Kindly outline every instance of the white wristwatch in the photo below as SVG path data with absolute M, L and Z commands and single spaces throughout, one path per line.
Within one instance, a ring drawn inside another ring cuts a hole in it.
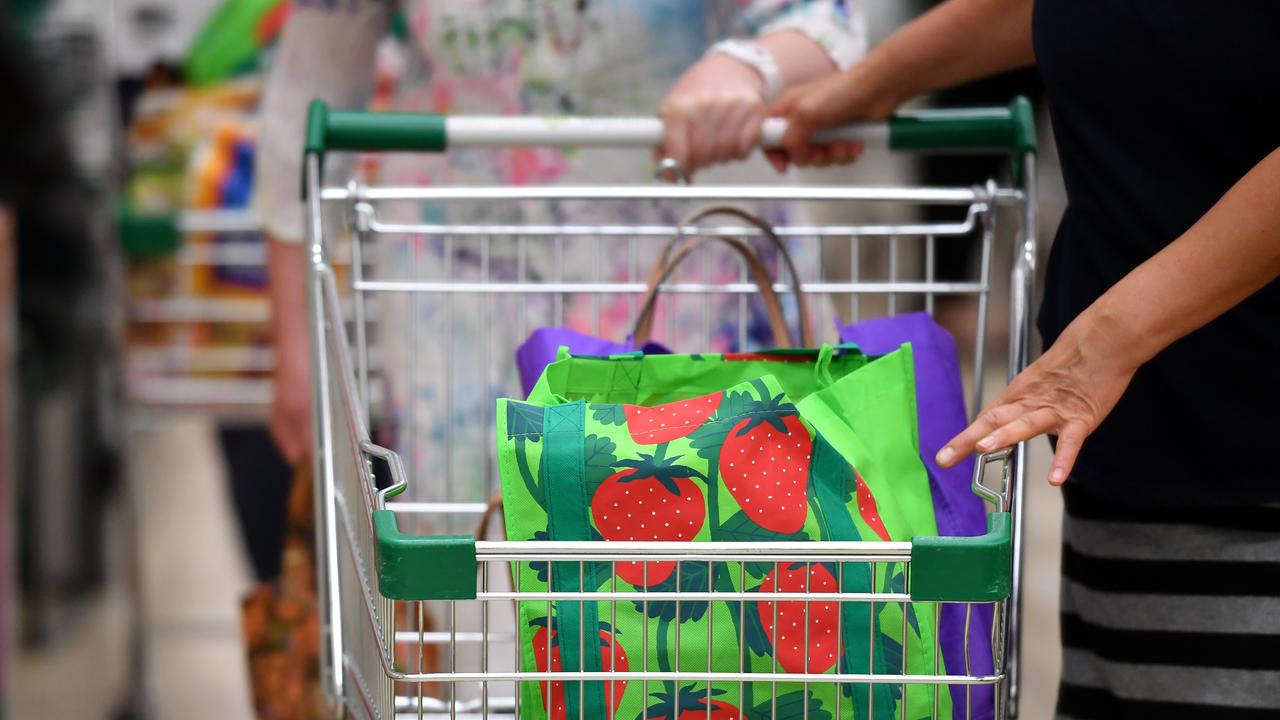
M 764 82 L 765 103 L 770 103 L 776 98 L 781 89 L 782 81 L 780 69 L 774 57 L 767 49 L 752 40 L 728 39 L 719 42 L 711 46 L 705 54 L 722 53 L 748 64 L 760 74 Z

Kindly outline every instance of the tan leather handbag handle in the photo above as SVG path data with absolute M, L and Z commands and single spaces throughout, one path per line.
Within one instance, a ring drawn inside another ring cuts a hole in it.
M 804 347 L 816 347 L 808 305 L 794 262 L 785 244 L 768 223 L 747 211 L 731 206 L 712 206 L 695 212 L 680 223 L 676 236 L 665 245 L 652 273 L 641 310 L 638 314 L 633 334 L 633 342 L 639 346 L 649 339 L 652 326 L 652 315 L 658 287 L 669 276 L 672 268 L 689 255 L 683 248 L 700 246 L 702 240 L 713 238 L 729 243 L 742 255 L 740 248 L 745 248 L 751 257 L 743 256 L 761 293 L 777 347 L 795 347 L 795 339 L 789 329 L 781 333 L 777 320 L 785 317 L 771 279 L 761 283 L 759 271 L 768 272 L 751 247 L 739 240 L 718 236 L 698 236 L 691 240 L 686 240 L 685 228 L 713 215 L 729 215 L 751 224 L 773 244 L 788 272 L 796 295 L 800 329 L 800 345 Z
M 649 339 L 652 328 L 652 319 L 660 287 L 683 261 L 697 249 L 711 241 L 729 245 L 745 262 L 759 290 L 775 340 L 781 347 L 793 347 L 794 343 L 778 297 L 772 286 L 774 281 L 752 248 L 737 239 L 721 236 L 709 235 L 695 237 L 684 244 L 664 263 L 655 265 L 648 282 L 648 288 L 642 303 L 633 332 L 633 343 L 638 346 L 643 344 Z
M 476 539 L 480 541 L 488 540 L 493 520 L 503 518 L 502 494 L 500 490 L 493 492 L 487 502 L 485 510 L 481 516 L 474 534 Z M 505 537 L 505 527 L 500 527 L 503 537 Z

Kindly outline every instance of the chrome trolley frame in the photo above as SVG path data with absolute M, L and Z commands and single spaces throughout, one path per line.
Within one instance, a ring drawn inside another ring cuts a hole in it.
M 976 538 L 917 538 L 911 542 L 748 543 L 537 543 L 476 540 L 468 534 L 486 510 L 487 492 L 495 488 L 491 426 L 485 448 L 472 451 L 474 437 L 464 434 L 452 387 L 468 372 L 478 372 L 485 387 L 514 395 L 514 368 L 490 333 L 505 332 L 498 320 L 516 315 L 521 334 L 527 324 L 564 324 L 568 306 L 584 300 L 597 330 L 602 298 L 636 297 L 646 289 L 636 270 L 637 249 L 676 232 L 671 223 L 428 223 L 390 220 L 395 204 L 484 205 L 491 218 L 516 205 L 629 203 L 634 209 L 706 202 L 804 202 L 829 207 L 934 205 L 958 208 L 954 222 L 784 225 L 776 231 L 790 243 L 813 247 L 802 272 L 804 291 L 825 300 L 828 314 L 859 318 L 861 301 L 895 314 L 917 302 L 932 312 L 936 296 L 970 296 L 977 304 L 977 341 L 971 369 L 974 408 L 981 405 L 996 219 L 1002 208 L 1012 209 L 1016 239 L 1010 302 L 1009 376 L 1027 365 L 1035 256 L 1035 142 L 1030 107 L 1021 99 L 1006 109 L 925 112 L 833 132 L 838 136 L 910 151 L 996 151 L 1012 155 L 1014 186 L 935 189 L 788 186 L 406 187 L 322 186 L 324 156 L 331 151 L 434 151 L 471 146 L 653 147 L 662 136 L 660 121 L 647 119 L 446 118 L 437 116 L 335 112 L 316 102 L 310 115 L 305 171 L 315 395 L 317 554 L 322 633 L 322 681 L 334 716 L 483 718 L 550 716 L 550 692 L 546 708 L 520 708 L 520 683 L 625 681 L 642 685 L 688 681 L 773 688 L 765 700 L 744 706 L 740 717 L 807 718 L 810 710 L 779 706 L 776 683 L 891 685 L 912 697 L 931 696 L 936 718 L 941 694 L 956 686 L 967 689 L 953 717 L 1011 717 L 1016 714 L 1018 613 L 1024 445 L 979 457 L 973 490 L 993 504 L 989 535 Z M 907 585 L 892 593 L 751 592 L 749 601 L 853 603 L 922 607 L 936 616 L 947 602 L 965 605 L 966 656 L 972 607 L 993 606 L 991 674 L 937 666 L 932 673 L 897 673 L 823 674 L 712 672 L 711 663 L 666 671 L 649 668 L 647 635 L 640 668 L 614 672 L 521 671 L 512 608 L 516 602 L 597 601 L 604 608 L 631 601 L 727 603 L 741 612 L 747 594 L 716 591 L 642 592 L 537 592 L 512 586 L 512 563 L 618 563 L 641 558 L 740 568 L 745 562 L 860 564 L 903 569 Z M 445 316 L 443 337 L 410 342 L 407 357 L 436 357 L 433 373 L 443 374 L 443 460 L 427 468 L 371 441 L 370 420 L 389 402 L 380 384 L 390 356 L 371 352 L 394 301 L 406 304 L 416 319 L 426 307 Z M 702 279 L 678 278 L 662 288 L 678 298 L 738 298 L 738 338 L 745 341 L 747 282 L 714 282 L 705 267 Z M 973 279 L 944 282 L 935 278 L 936 245 L 965 238 L 978 242 L 981 262 Z M 566 271 L 565 257 L 629 257 L 628 277 L 577 277 Z M 863 243 L 887 248 L 887 278 L 865 279 Z M 388 268 L 386 245 L 409 237 L 415 268 Z M 482 464 L 482 491 L 453 488 L 453 478 Z M 484 345 L 478 370 L 457 359 L 460 343 Z M 990 708 L 971 707 L 975 687 L 994 687 Z M 729 226 L 689 230 L 750 237 L 755 228 Z M 982 484 L 988 464 L 1000 465 L 998 489 Z M 338 252 L 352 261 L 344 278 L 330 264 Z M 900 247 L 914 248 L 922 266 L 912 273 Z M 770 120 L 763 143 L 776 143 L 784 128 Z M 456 261 L 464 251 L 479 261 L 467 271 Z M 435 249 L 432 262 L 417 268 L 422 248 Z M 503 251 L 513 262 L 505 275 L 496 260 Z M 477 424 L 493 426 L 491 405 Z M 705 717 L 714 717 L 708 691 Z

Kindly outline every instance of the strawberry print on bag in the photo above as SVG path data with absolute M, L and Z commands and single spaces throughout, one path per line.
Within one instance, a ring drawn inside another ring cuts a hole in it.
M 910 532 L 881 514 L 881 504 L 860 472 L 831 451 L 773 376 L 766 375 L 726 389 L 649 406 L 587 401 L 583 409 L 582 465 L 589 536 L 603 542 L 737 542 L 910 539 Z M 816 600 L 734 600 L 744 593 L 821 593 L 854 592 L 904 592 L 905 573 L 891 562 L 870 570 L 863 563 L 715 563 L 663 560 L 582 563 L 588 591 L 636 593 L 636 600 L 597 604 L 602 629 L 599 638 L 602 667 L 672 673 L 682 667 L 720 672 L 867 673 L 867 657 L 873 656 L 877 672 L 900 672 L 905 661 L 916 672 L 932 672 L 934 635 L 932 612 L 917 613 L 909 603 L 863 604 Z M 868 685 L 823 683 L 716 683 L 663 681 L 601 683 L 606 708 L 585 707 L 587 716 L 679 720 L 698 718 L 853 720 L 868 714 L 898 717 L 901 688 L 878 685 L 873 702 Z M 500 414 L 503 488 L 509 537 L 513 540 L 549 540 L 543 459 L 542 407 L 506 400 Z M 559 633 L 546 631 L 554 601 L 519 601 L 522 668 L 545 670 L 559 667 Z M 550 692 L 551 720 L 566 716 L 564 683 L 522 682 L 522 714 L 542 718 Z M 516 581 L 525 592 L 544 592 L 550 585 L 546 562 L 522 563 Z M 725 593 L 726 600 L 654 600 L 651 593 Z M 576 562 L 556 563 L 555 572 L 578 572 Z M 816 461 L 819 442 L 828 452 L 824 471 Z M 943 697 L 939 717 L 951 717 L 948 699 Z M 903 626 L 910 628 L 906 648 L 900 640 Z M 864 586 L 849 585 L 860 570 Z M 775 360 L 751 357 L 726 362 Z M 913 697 L 908 713 L 919 710 Z

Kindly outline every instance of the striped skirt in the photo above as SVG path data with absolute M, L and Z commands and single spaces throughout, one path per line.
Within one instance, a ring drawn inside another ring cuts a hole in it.
M 1065 507 L 1062 570 L 1062 610 L 1063 671 L 1057 710 L 1059 720 L 1106 718 L 1213 719 L 1280 718 L 1280 507 L 1173 510 L 1136 509 L 1101 500 L 1068 483 L 1064 488 Z

